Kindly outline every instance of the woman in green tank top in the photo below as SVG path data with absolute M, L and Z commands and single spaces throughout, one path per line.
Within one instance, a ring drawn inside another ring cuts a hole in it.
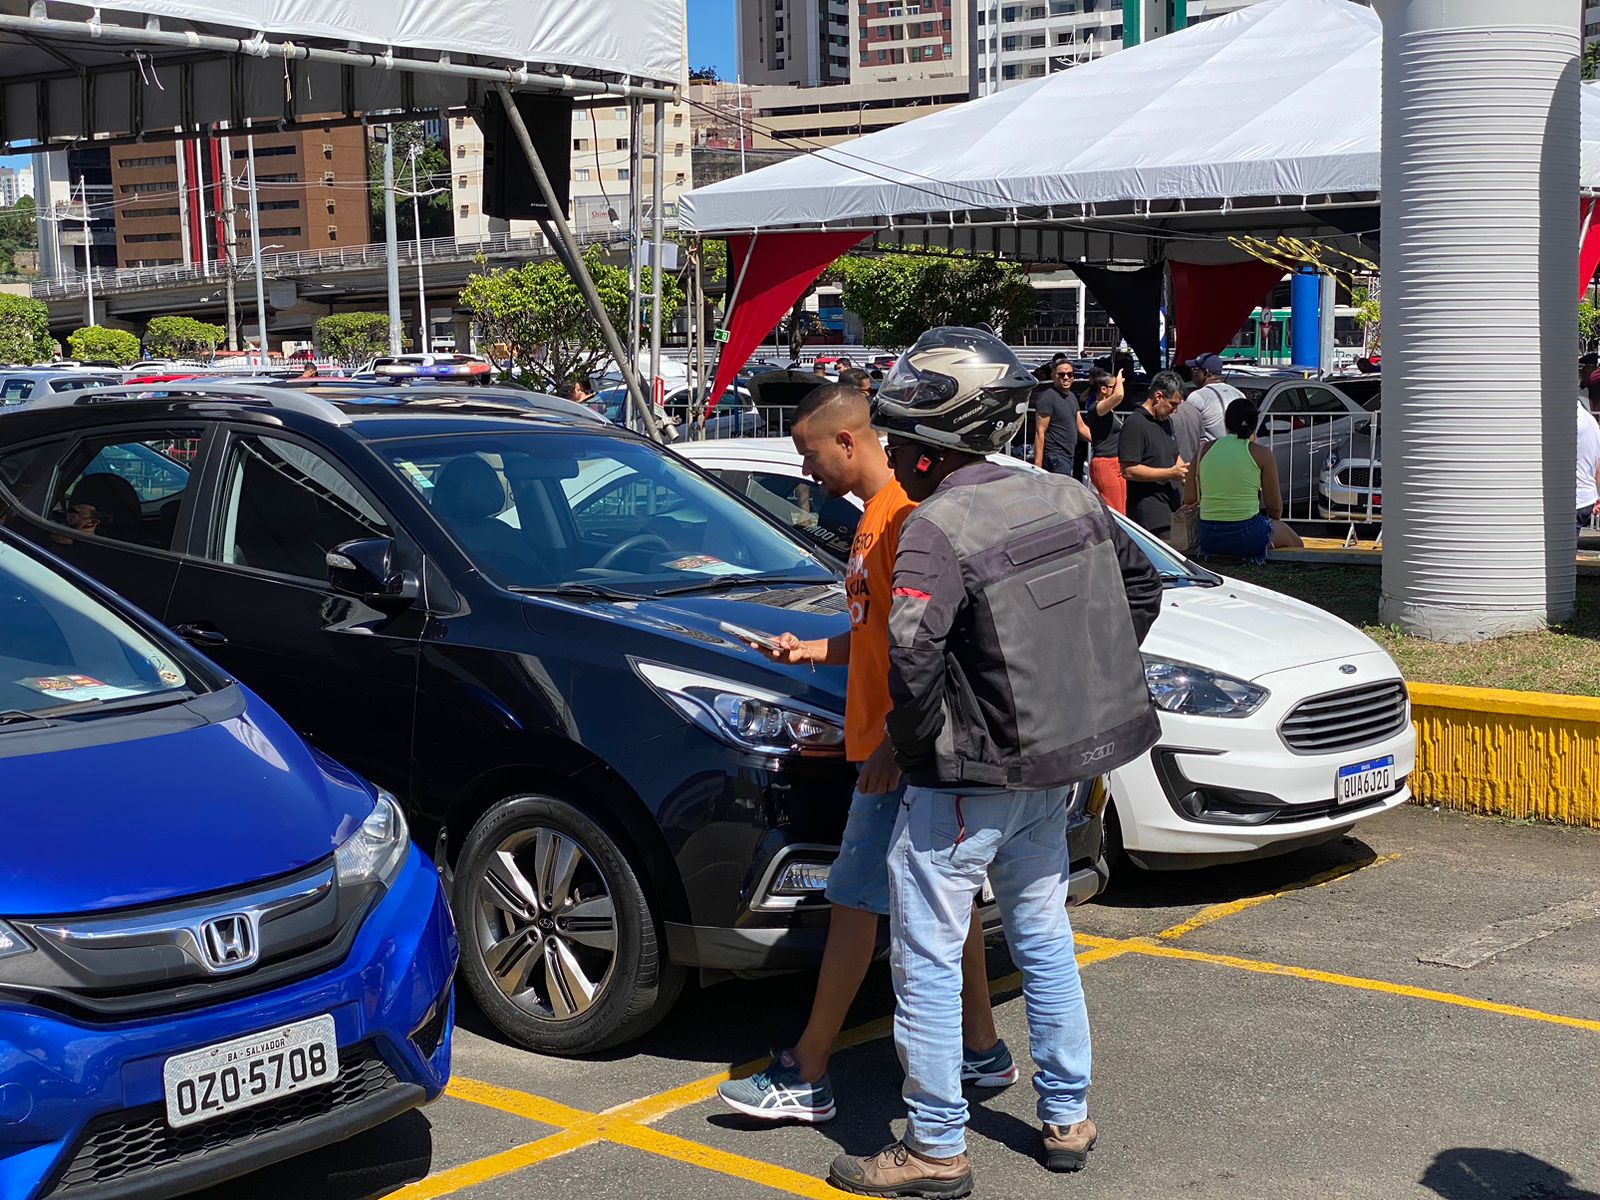
M 1202 448 L 1194 470 L 1188 475 L 1186 503 L 1199 505 L 1199 548 L 1202 557 L 1218 554 L 1240 557 L 1252 562 L 1264 562 L 1269 548 L 1288 548 L 1302 545 L 1301 538 L 1282 522 L 1282 500 L 1276 463 L 1270 451 L 1253 441 L 1258 418 L 1255 405 L 1242 397 L 1229 404 L 1224 419 L 1227 436 Z

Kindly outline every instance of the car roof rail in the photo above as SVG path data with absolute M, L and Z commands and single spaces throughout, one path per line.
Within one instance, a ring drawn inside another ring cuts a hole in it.
M 88 389 L 72 394 L 72 406 L 87 406 L 113 402 L 190 397 L 202 399 L 241 399 L 259 407 L 309 416 L 333 425 L 346 426 L 353 424 L 350 416 L 328 400 L 301 392 L 260 384 L 238 384 L 219 381 L 178 381 L 158 384 L 142 384 Z

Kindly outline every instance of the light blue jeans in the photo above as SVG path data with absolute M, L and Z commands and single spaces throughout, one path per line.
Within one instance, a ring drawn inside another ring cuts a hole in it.
M 1039 1120 L 1063 1126 L 1085 1119 L 1091 1070 L 1090 1032 L 1067 910 L 1067 788 L 1031 792 L 943 791 L 911 786 L 907 791 L 889 848 L 891 964 L 897 1004 L 894 1020 L 895 1043 L 905 1072 L 903 1095 L 908 1107 L 907 1145 L 935 1158 L 964 1153 L 967 1106 L 962 1094 L 961 959 L 973 902 L 987 874 L 999 905 L 1012 958 L 1022 971 Z

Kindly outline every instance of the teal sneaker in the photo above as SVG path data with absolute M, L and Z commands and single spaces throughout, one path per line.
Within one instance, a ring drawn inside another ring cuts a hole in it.
M 977 1087 L 996 1089 L 1008 1087 L 1018 1080 L 1019 1072 L 1004 1041 L 1000 1039 L 990 1051 L 979 1053 L 963 1047 L 961 1075 L 963 1084 L 970 1083 Z
M 786 1050 L 774 1056 L 771 1066 L 743 1080 L 730 1080 L 719 1085 L 717 1091 L 720 1098 L 735 1111 L 758 1120 L 775 1122 L 792 1121 L 814 1124 L 829 1121 L 837 1114 L 830 1082 L 826 1075 L 813 1084 L 800 1079 L 797 1063 L 790 1052 Z

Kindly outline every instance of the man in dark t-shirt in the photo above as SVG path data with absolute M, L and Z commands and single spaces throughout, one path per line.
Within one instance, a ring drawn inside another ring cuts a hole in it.
M 1171 528 L 1173 512 L 1180 506 L 1189 464 L 1181 457 L 1171 421 L 1172 414 L 1183 399 L 1182 382 L 1174 372 L 1165 371 L 1153 378 L 1145 403 L 1129 415 L 1120 434 L 1119 457 L 1127 483 L 1128 515 L 1139 525 L 1158 537 L 1165 536 Z
M 1081 415 L 1078 397 L 1072 389 L 1075 379 L 1075 369 L 1071 361 L 1059 355 L 1052 367 L 1052 380 L 1034 390 L 1033 399 L 1036 415 L 1034 443 L 1034 465 L 1055 473 L 1073 475 L 1075 451 L 1080 437 L 1087 439 L 1089 434 Z

